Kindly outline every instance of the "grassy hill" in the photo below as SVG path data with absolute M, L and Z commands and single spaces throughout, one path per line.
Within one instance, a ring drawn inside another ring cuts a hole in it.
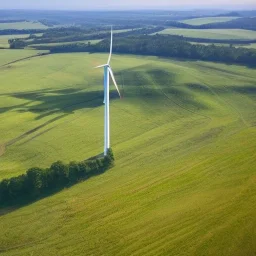
M 196 18 L 184 20 L 181 22 L 191 25 L 200 25 L 213 23 L 220 22 L 225 22 L 239 18 L 237 17 L 205 17 L 203 18 Z
M 169 28 L 157 33 L 161 34 L 180 35 L 187 37 L 200 38 L 217 39 L 256 39 L 256 31 L 245 30 L 241 29 L 181 29 Z
M 149 57 L 114 55 L 112 65 L 124 97 L 121 101 L 111 86 L 111 141 L 116 158 L 116 166 L 106 173 L 30 205 L 17 209 L 6 209 L 1 211 L 0 222 L 0 255 L 181 255 L 254 255 L 256 250 L 255 244 L 256 230 L 256 183 L 255 154 L 256 140 L 255 87 L 256 75 L 255 69 L 238 66 L 195 61 L 180 61 Z M 107 61 L 107 54 L 78 54 L 56 54 L 25 60 L 0 69 L 0 119 L 0 145 L 7 145 L 0 158 L 0 179 L 22 173 L 28 168 L 34 166 L 46 167 L 56 160 L 68 161 L 85 159 L 103 151 L 103 116 L 102 71 L 92 68 Z

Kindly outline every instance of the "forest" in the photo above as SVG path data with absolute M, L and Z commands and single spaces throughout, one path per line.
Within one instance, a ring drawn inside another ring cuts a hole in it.
M 203 45 L 194 45 L 189 43 L 180 36 L 160 35 L 151 36 L 145 35 L 140 36 L 133 36 L 125 38 L 115 38 L 114 47 L 116 53 L 148 55 L 189 59 L 194 59 L 212 61 L 227 63 L 233 63 L 249 65 L 255 65 L 256 61 L 256 50 L 243 48 L 237 48 L 233 47 L 219 46 L 211 45 L 207 46 Z M 50 49 L 51 53 L 70 52 L 109 52 L 109 40 L 106 39 L 94 45 L 90 44 L 77 44 L 54 46 Z

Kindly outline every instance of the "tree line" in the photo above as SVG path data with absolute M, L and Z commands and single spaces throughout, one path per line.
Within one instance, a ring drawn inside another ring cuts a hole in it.
M 182 36 L 159 35 L 150 36 L 144 35 L 142 36 L 134 36 L 123 38 L 115 38 L 113 48 L 114 52 L 127 54 L 150 55 L 164 57 L 173 57 L 177 58 L 190 59 L 228 63 L 233 63 L 249 65 L 255 65 L 256 61 L 256 50 L 251 49 L 230 47 L 210 45 L 207 46 L 203 45 L 189 44 Z M 50 48 L 50 53 L 71 52 L 109 52 L 109 40 L 107 39 L 94 45 L 90 44 L 78 44 L 54 46 Z
M 5 30 L 0 30 L 0 35 L 14 35 L 29 34 L 44 33 L 45 31 L 45 29 L 19 29 L 21 30 L 17 29 L 3 29 Z
M 189 29 L 243 29 L 256 31 L 256 17 L 245 17 L 243 18 L 239 18 L 224 22 L 218 22 L 200 25 L 192 25 L 176 21 L 168 21 L 163 25 L 170 27 L 182 28 Z
M 45 169 L 39 168 L 30 168 L 25 174 L 15 177 L 9 179 L 5 179 L 0 182 L 0 206 L 4 207 L 10 205 L 17 205 L 30 202 L 59 191 L 64 188 L 85 180 L 93 176 L 101 174 L 113 166 L 114 162 L 114 156 L 112 151 L 110 148 L 106 156 L 81 162 L 73 162 L 66 164 L 60 161 L 53 163 L 50 167 Z
M 256 43 L 256 39 L 217 39 L 203 38 L 185 37 L 184 38 L 185 40 L 189 42 L 207 43 L 210 44 L 208 43 L 216 44 L 214 43 L 223 44 L 240 45 L 249 45 L 253 43 Z
M 96 28 L 84 29 L 77 27 L 64 28 L 52 29 L 46 31 L 41 37 L 37 37 L 32 34 L 28 38 L 22 39 L 9 39 L 10 48 L 13 49 L 23 48 L 29 45 L 34 44 L 60 43 L 65 42 L 70 42 L 86 40 L 93 40 L 109 38 L 110 36 L 110 27 L 105 27 L 100 28 Z M 133 35 L 139 35 L 152 34 L 160 31 L 164 29 L 164 27 L 145 27 L 143 28 L 139 28 L 135 29 L 133 28 L 127 31 L 120 32 L 115 34 L 115 37 L 125 37 Z M 118 28 L 122 29 L 122 25 Z M 28 41 L 26 40 L 31 39 Z
M 15 19 L 17 20 L 13 19 L 6 19 L 4 20 L 0 20 L 0 23 L 11 23 L 24 22 L 28 22 L 28 20 L 22 19 Z

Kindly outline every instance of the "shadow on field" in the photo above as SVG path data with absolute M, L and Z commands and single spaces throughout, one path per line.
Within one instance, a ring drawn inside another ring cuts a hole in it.
M 51 119 L 29 130 L 5 143 L 5 147 L 10 146 L 23 139 L 30 135 L 38 133 L 28 140 L 28 141 L 48 131 L 54 127 L 52 127 L 46 130 L 42 131 L 41 130 L 51 124 L 63 118 L 77 110 L 81 109 L 90 108 L 95 108 L 103 105 L 103 91 L 83 91 L 80 89 L 73 89 L 53 90 L 45 89 L 43 90 L 20 93 L 5 94 L 0 96 L 7 96 L 25 100 L 29 101 L 23 104 L 0 108 L 0 114 L 8 111 L 25 112 L 30 112 L 38 114 L 35 120 L 41 119 L 48 116 L 54 115 Z M 111 91 L 110 95 L 112 99 L 118 97 L 118 95 L 115 91 Z M 57 116 L 54 114 L 59 114 Z
M 23 174 L 13 177 L 1 180 L 0 183 L 0 216 L 8 214 L 20 208 L 31 204 L 44 198 L 48 197 L 65 189 L 67 189 L 77 184 L 85 181 L 93 177 L 101 175 L 113 167 L 115 160 L 113 152 L 111 148 L 109 148 L 106 154 L 100 153 L 89 158 L 79 162 L 73 161 L 67 164 L 60 161 L 53 162 L 48 168 L 31 167 Z
M 70 114 L 77 110 L 87 108 L 94 108 L 103 105 L 103 91 L 83 91 L 79 89 L 48 90 L 43 90 L 29 92 L 19 93 L 6 94 L 4 95 L 29 101 L 26 103 L 9 107 L 0 108 L 0 114 L 12 110 L 20 112 L 32 112 L 40 115 L 35 119 L 40 119 L 49 115 L 57 113 L 61 113 Z M 114 98 L 118 96 L 116 92 L 111 92 L 111 98 Z
M 185 109 L 189 110 L 208 109 L 207 105 L 197 100 L 192 90 L 190 90 L 187 86 L 178 84 L 176 81 L 176 73 L 164 70 L 159 68 L 155 68 L 150 65 L 141 66 L 129 69 L 124 72 L 120 72 L 116 74 L 119 81 L 123 81 L 123 90 L 125 97 L 138 97 L 142 98 L 146 100 L 153 100 L 152 104 L 163 104 L 162 99 L 168 100 L 168 101 Z
M 245 67 L 250 69 L 255 70 L 256 68 L 256 63 L 244 64 L 246 63 L 238 63 L 220 61 L 197 59 L 192 59 L 182 58 L 172 57 L 158 56 L 154 56 L 161 61 L 161 60 L 174 61 L 172 60 L 176 61 L 197 64 L 199 62 L 206 62 L 210 63 L 221 64 L 229 66 L 235 66 L 233 65 Z
M 256 84 L 255 86 L 241 85 L 233 85 L 231 86 L 218 86 L 214 87 L 214 91 L 215 91 L 221 94 L 226 94 L 234 92 L 237 93 L 244 94 L 250 96 L 256 94 Z M 187 84 L 187 87 L 190 88 L 190 89 L 200 93 L 205 93 L 212 94 L 212 92 L 207 86 L 198 84 Z
M 37 202 L 78 184 L 86 181 L 94 177 L 102 175 L 114 166 L 114 158 L 109 155 L 105 156 L 101 153 L 97 155 L 78 163 L 73 161 L 68 164 L 65 164 L 59 161 L 52 164 L 50 168 L 43 169 L 37 168 L 30 168 L 27 173 L 16 177 L 9 178 L 9 186 L 5 186 L 7 179 L 2 181 L 2 188 L 0 196 L 0 200 L 6 197 L 8 191 L 7 200 L 2 204 L 0 204 L 0 216 L 6 215 Z M 29 171 L 34 173 L 32 175 L 36 173 L 37 176 L 28 175 Z M 38 183 L 42 184 L 37 187 Z M 63 176 L 64 172 L 67 176 Z
M 124 71 L 116 73 L 117 80 L 122 82 L 122 88 L 125 96 L 134 97 L 145 97 L 157 98 L 163 94 L 158 89 L 165 87 L 169 87 L 175 85 L 175 77 L 176 77 L 175 73 L 152 67 L 152 65 L 146 64 L 148 65 L 143 65 L 128 69 Z

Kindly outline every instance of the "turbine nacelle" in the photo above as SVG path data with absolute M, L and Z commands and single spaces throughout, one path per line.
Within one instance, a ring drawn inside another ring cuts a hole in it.
M 109 67 L 109 64 L 105 64 L 97 66 L 96 65 L 95 69 L 106 67 Z

